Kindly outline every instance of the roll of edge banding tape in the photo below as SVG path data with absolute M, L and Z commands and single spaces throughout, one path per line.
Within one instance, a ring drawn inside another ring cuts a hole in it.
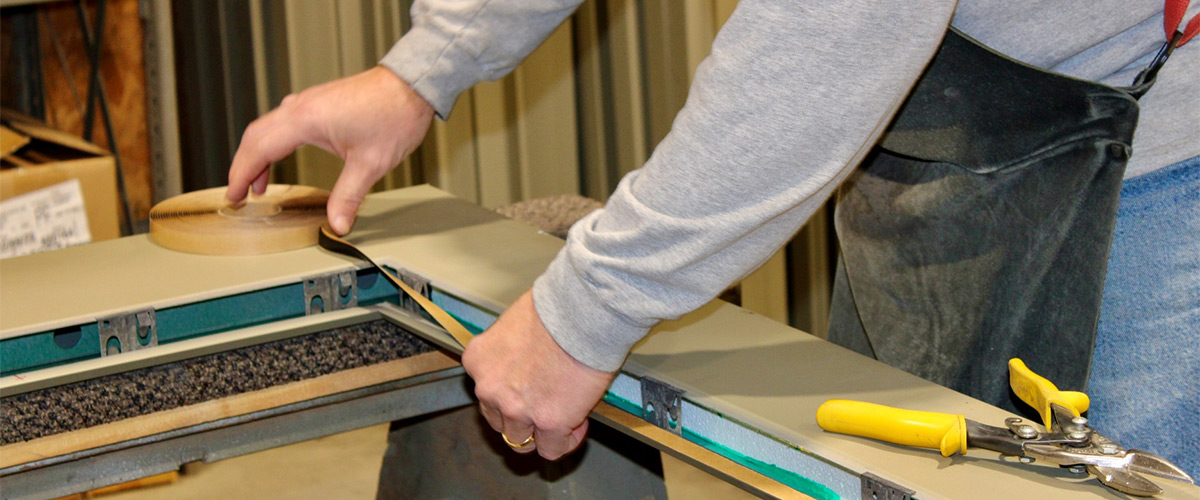
M 326 220 L 326 205 L 329 195 L 328 191 L 305 186 L 270 184 L 262 195 L 252 195 L 239 204 L 230 204 L 225 198 L 226 188 L 222 187 L 186 193 L 163 201 L 153 207 L 150 213 L 150 238 L 159 245 L 172 250 L 207 255 L 256 255 L 280 252 L 312 246 L 317 243 L 318 229 Z

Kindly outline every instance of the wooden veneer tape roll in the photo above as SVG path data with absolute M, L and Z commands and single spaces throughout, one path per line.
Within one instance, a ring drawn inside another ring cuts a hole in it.
M 150 213 L 150 238 L 162 247 L 185 252 L 210 255 L 255 255 L 279 252 L 312 246 L 317 243 L 317 230 L 326 218 L 326 205 L 329 195 L 328 191 L 305 186 L 271 184 L 262 195 L 252 195 L 240 204 L 231 204 L 225 201 L 225 187 L 197 191 L 170 198 L 154 206 Z

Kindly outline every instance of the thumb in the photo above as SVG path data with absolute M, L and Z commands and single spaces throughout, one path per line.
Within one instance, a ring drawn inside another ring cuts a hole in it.
M 367 193 L 371 187 L 382 175 L 387 170 L 378 168 L 372 164 L 361 161 L 352 155 L 348 155 L 345 166 L 333 188 L 328 202 L 327 209 L 330 226 L 336 234 L 343 235 L 349 232 L 354 221 L 358 210 Z

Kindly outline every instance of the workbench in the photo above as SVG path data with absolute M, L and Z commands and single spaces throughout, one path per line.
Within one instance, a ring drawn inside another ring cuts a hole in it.
M 23 394 L 376 321 L 385 321 L 436 346 L 436 350 L 7 445 L 0 447 L 0 494 L 5 498 L 50 498 L 169 471 L 191 461 L 213 461 L 358 428 L 474 404 L 451 338 L 361 263 L 317 248 L 253 257 L 216 257 L 185 254 L 160 248 L 143 235 L 0 261 L 0 398 Z M 1013 415 L 724 302 L 715 301 L 676 321 L 664 323 L 636 347 L 592 418 L 763 497 L 834 498 L 888 497 L 910 489 L 916 498 L 1112 498 L 1121 496 L 1085 475 L 977 450 L 957 457 L 822 431 L 815 422 L 816 407 L 831 398 L 858 399 L 898 407 L 960 414 L 996 425 Z M 475 331 L 485 329 L 503 309 L 529 287 L 562 246 L 562 241 L 425 185 L 370 195 L 348 239 Z M 1200 488 L 1157 480 L 1167 490 L 1164 498 L 1198 498 Z

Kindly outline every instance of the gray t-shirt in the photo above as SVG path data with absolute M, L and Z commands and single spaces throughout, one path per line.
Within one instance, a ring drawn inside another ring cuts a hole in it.
M 870 149 L 937 48 L 951 18 L 957 28 L 997 50 L 1029 64 L 1116 86 L 1129 84 L 1163 43 L 1162 0 L 1025 1 L 981 0 L 951 0 L 810 2 L 742 0 L 717 37 L 711 54 L 699 67 L 685 106 L 645 166 L 625 176 L 605 206 L 574 225 L 563 250 L 533 286 L 538 314 L 561 347 L 581 362 L 606 372 L 618 369 L 631 346 L 656 323 L 692 311 L 760 265 L 801 227 Z M 429 0 L 413 6 L 413 27 L 380 62 L 411 84 L 445 118 L 459 94 L 479 81 L 498 78 L 508 73 L 575 9 L 580 0 L 486 0 L 446 2 Z M 1141 100 L 1142 110 L 1127 179 L 1200 154 L 1200 41 L 1178 49 L 1160 74 L 1155 88 Z M 1200 11 L 1199 1 L 1186 18 Z

